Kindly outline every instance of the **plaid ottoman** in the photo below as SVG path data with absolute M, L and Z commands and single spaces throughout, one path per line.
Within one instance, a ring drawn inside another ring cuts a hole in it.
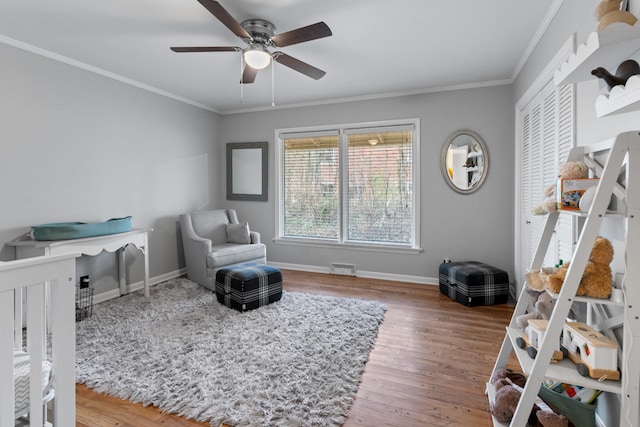
M 282 274 L 278 268 L 253 262 L 239 264 L 218 270 L 216 274 L 215 291 L 218 302 L 242 312 L 263 306 L 281 299 L 282 293 Z
M 507 272 L 495 267 L 476 261 L 468 261 L 464 262 L 451 262 L 441 264 L 439 268 L 439 286 L 441 293 L 467 306 L 502 304 L 507 303 L 509 292 L 509 281 Z

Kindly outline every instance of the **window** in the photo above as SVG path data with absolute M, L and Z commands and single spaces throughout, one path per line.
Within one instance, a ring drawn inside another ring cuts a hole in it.
M 277 132 L 279 171 L 278 239 L 333 244 L 369 245 L 418 248 L 418 170 L 416 166 L 417 150 L 417 120 L 400 122 L 344 126 L 331 129 L 297 130 L 281 130 Z

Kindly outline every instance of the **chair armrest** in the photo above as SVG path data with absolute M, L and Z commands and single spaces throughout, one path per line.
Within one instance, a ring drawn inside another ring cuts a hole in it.
M 250 243 L 252 244 L 256 244 L 261 243 L 261 236 L 259 232 L 254 231 L 250 231 Z
M 195 233 L 189 214 L 180 215 L 180 224 L 184 254 L 187 271 L 187 275 L 189 279 L 204 286 L 208 285 L 207 276 L 206 260 L 207 256 L 212 250 L 212 243 L 210 239 L 202 238 Z
M 186 227 L 183 231 L 184 233 L 185 231 L 189 241 L 188 245 L 197 250 L 203 253 L 207 254 L 212 251 L 212 243 L 210 239 L 203 238 L 195 234 L 194 230 L 190 227 Z M 187 244 L 184 240 L 183 243 L 186 247 Z

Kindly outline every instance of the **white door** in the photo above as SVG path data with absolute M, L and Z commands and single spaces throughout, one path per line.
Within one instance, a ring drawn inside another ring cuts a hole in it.
M 545 217 L 532 214 L 533 208 L 544 200 L 544 188 L 556 184 L 558 168 L 566 162 L 569 150 L 574 146 L 574 87 L 570 85 L 556 88 L 551 80 L 520 112 L 520 176 L 519 191 L 520 245 L 519 275 L 517 279 L 520 286 L 524 283 L 524 275 L 529 270 L 531 262 L 542 233 Z M 553 266 L 561 260 L 566 261 L 571 257 L 575 237 L 573 219 L 568 216 L 561 216 L 546 254 L 544 266 Z

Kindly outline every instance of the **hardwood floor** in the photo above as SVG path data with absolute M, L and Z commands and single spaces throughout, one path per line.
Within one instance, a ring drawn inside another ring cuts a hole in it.
M 513 307 L 505 305 L 468 308 L 440 294 L 436 286 L 284 270 L 284 290 L 377 300 L 387 304 L 387 312 L 364 372 L 360 386 L 344 427 L 367 426 L 492 426 L 484 389 L 499 350 Z M 82 385 L 77 385 L 77 427 L 94 427 L 209 426 L 174 415 L 164 414 L 154 407 L 147 407 L 96 393 Z

